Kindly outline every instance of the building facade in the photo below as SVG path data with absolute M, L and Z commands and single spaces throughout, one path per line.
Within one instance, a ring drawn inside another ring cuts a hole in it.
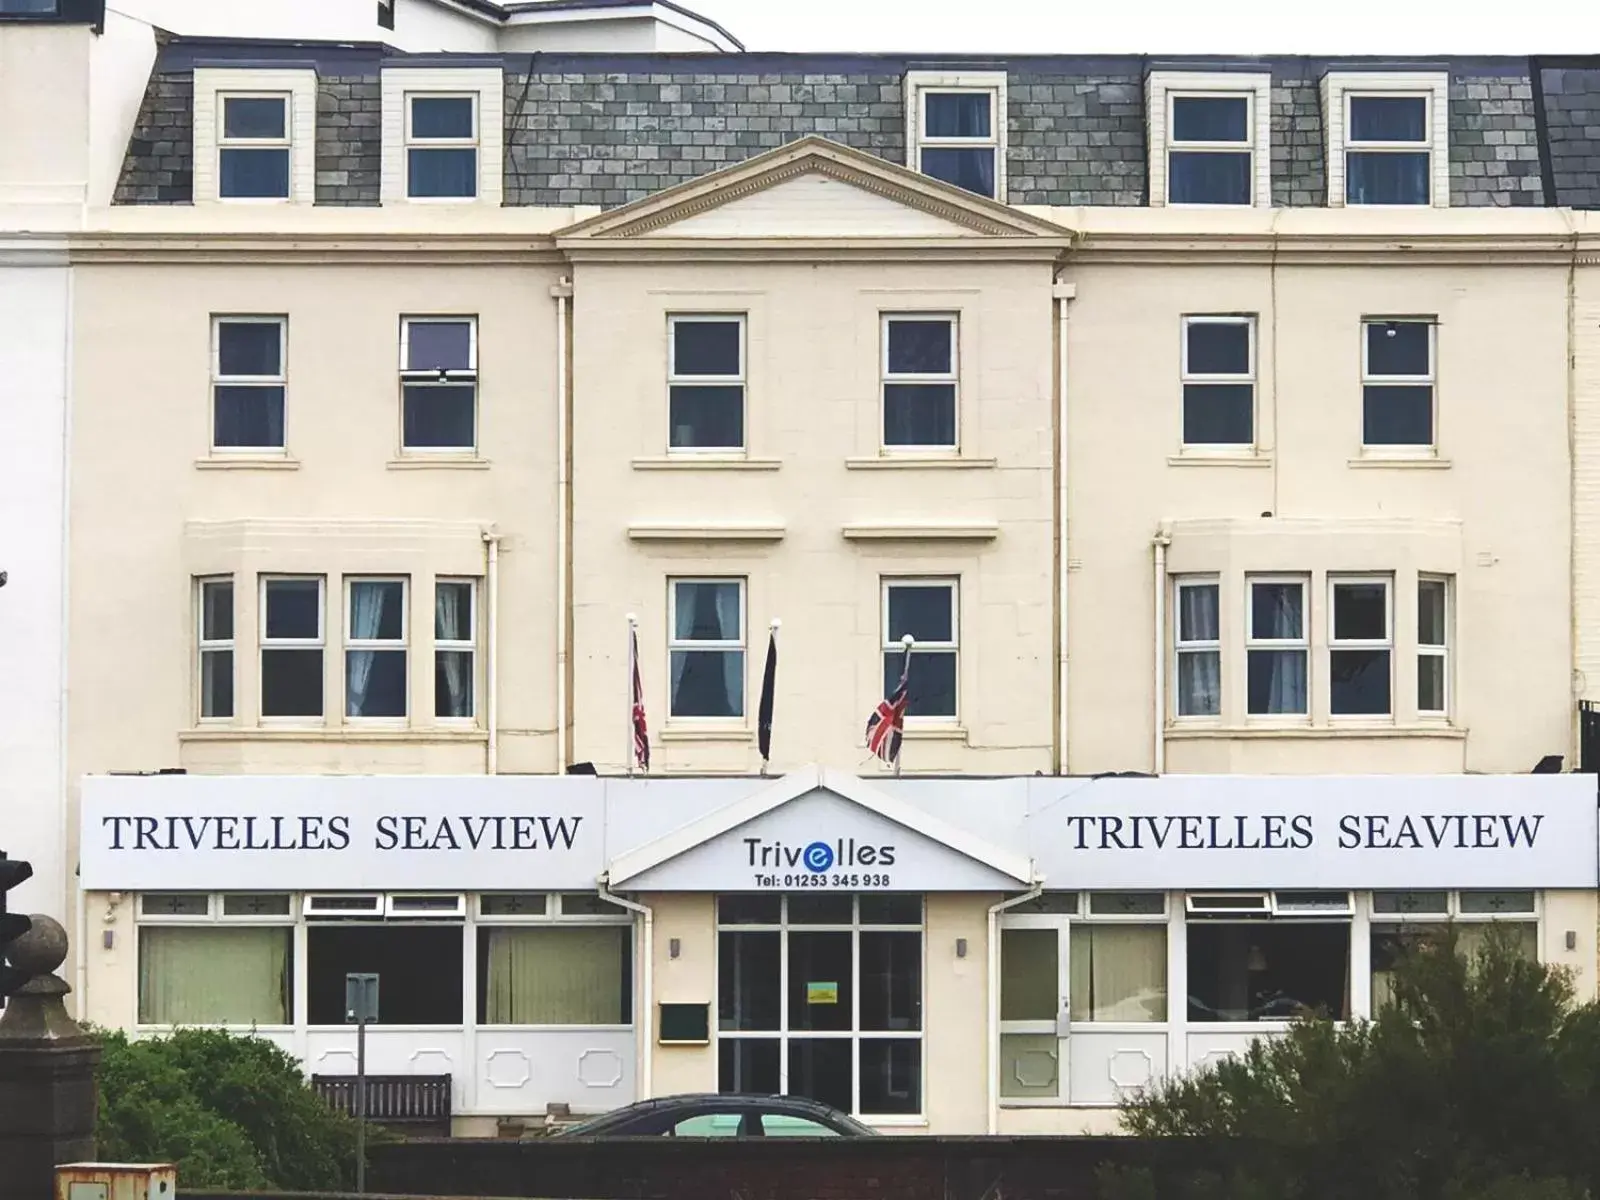
M 1578 765 L 1592 621 L 1594 288 L 1600 64 L 1511 58 L 1415 63 L 1025 58 L 1009 62 L 741 54 L 729 35 L 673 6 L 402 3 L 325 11 L 326 28 L 190 26 L 118 60 L 138 82 L 80 127 L 121 131 L 115 156 L 92 149 L 56 242 L 28 241 L 36 290 L 26 350 L 64 444 L 55 489 L 58 634 L 38 639 L 59 731 L 47 814 L 13 852 L 61 863 L 54 889 L 78 927 L 75 985 L 84 1016 L 147 1033 L 194 1022 L 260 1028 L 322 1075 L 350 1071 L 341 977 L 373 969 L 386 980 L 374 1061 L 391 1073 L 449 1075 L 460 1129 L 684 1090 L 805 1091 L 887 1126 L 949 1133 L 1103 1130 L 1130 1089 L 1237 1049 L 1303 1009 L 1369 1016 L 1397 945 L 1413 927 L 1501 924 L 1595 991 L 1594 786 L 1544 773 Z M 865 717 L 905 674 L 910 706 L 896 768 L 866 752 Z M 779 654 L 768 759 L 756 714 L 769 645 Z M 634 754 L 633 647 L 652 746 L 647 777 Z M 0 52 L 35 39 L 59 28 L 0 24 Z M 77 28 L 85 64 L 114 35 Z

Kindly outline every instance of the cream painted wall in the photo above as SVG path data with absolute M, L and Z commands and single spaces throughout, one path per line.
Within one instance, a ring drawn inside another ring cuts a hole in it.
M 1243 651 L 1239 639 L 1224 647 L 1224 729 L 1169 738 L 1166 768 L 1173 771 L 1337 772 L 1354 761 L 1378 771 L 1528 771 L 1544 754 L 1570 754 L 1568 570 L 1570 533 L 1565 392 L 1566 271 L 1558 266 L 1176 266 L 1096 265 L 1091 255 L 1066 273 L 1077 286 L 1069 333 L 1069 493 L 1070 771 L 1151 770 L 1154 691 L 1152 540 L 1162 522 L 1175 522 L 1169 570 L 1233 572 L 1225 583 L 1255 569 L 1311 572 L 1312 696 L 1327 685 L 1317 643 L 1326 633 L 1325 571 L 1396 571 L 1397 719 L 1378 729 L 1332 728 L 1313 703 L 1312 729 L 1295 732 L 1246 730 L 1225 685 L 1243 685 L 1227 658 Z M 1385 464 L 1363 461 L 1360 428 L 1360 318 L 1368 314 L 1438 315 L 1438 463 Z M 1222 464 L 1189 461 L 1180 455 L 1180 318 L 1187 313 L 1258 313 L 1258 456 Z M 1425 728 L 1404 710 L 1414 695 L 1414 574 L 1456 562 L 1455 729 Z M 1180 522 L 1201 519 L 1232 524 L 1199 539 Z M 1242 627 L 1242 590 L 1224 617 Z M 1418 548 L 1430 538 L 1437 544 L 1431 561 Z
M 1576 639 L 1574 689 L 1581 700 L 1600 701 L 1600 255 L 1591 254 L 1573 273 L 1572 356 L 1571 394 L 1573 451 L 1572 499 L 1575 536 L 1572 582 Z
M 988 954 L 988 908 L 1001 897 L 952 893 L 927 895 L 925 908 L 924 979 L 924 1104 L 928 1132 L 935 1134 L 966 1134 L 986 1129 L 989 1058 L 987 1030 Z M 965 958 L 957 955 L 957 939 L 967 942 Z
M 643 1051 L 653 1055 L 652 1091 L 658 1095 L 717 1091 L 718 1069 L 714 1036 L 717 997 L 715 896 L 707 894 L 644 894 L 637 898 L 654 910 L 654 999 L 651 1012 L 651 1042 Z M 705 1046 L 660 1046 L 657 1017 L 661 1003 L 709 1003 L 713 1032 L 713 1042 Z M 669 949 L 674 937 L 680 941 L 680 956 L 674 960 Z M 642 983 L 642 972 L 636 972 L 636 982 Z M 643 1013 L 642 998 L 635 1013 Z
M 782 617 L 773 770 L 812 761 L 866 769 L 862 729 L 882 690 L 880 575 L 960 576 L 960 726 L 910 737 L 904 770 L 1027 773 L 1051 767 L 1051 444 L 1048 435 L 1052 379 L 1050 270 L 1047 264 L 905 263 L 750 263 L 723 266 L 578 264 L 575 274 L 574 570 L 575 756 L 614 772 L 624 767 L 627 698 L 626 613 L 638 614 L 642 667 L 657 770 L 747 772 L 758 767 L 753 720 L 770 618 Z M 879 313 L 915 309 L 960 313 L 962 464 L 883 471 L 879 458 Z M 669 576 L 747 576 L 746 731 L 713 736 L 667 718 L 666 621 Z M 748 312 L 747 462 L 697 465 L 667 458 L 666 390 L 667 315 L 695 311 Z M 842 531 L 849 524 L 997 522 L 993 540 L 850 542 Z M 776 541 L 717 541 L 716 527 L 742 522 L 782 527 Z M 692 527 L 698 535 L 679 541 L 630 541 L 629 526 L 664 523 Z
M 0 25 L 0 126 L 6 151 L 0 157 L 0 205 L 83 205 L 89 180 L 90 66 L 94 35 L 86 25 L 32 25 L 23 23 Z M 37 228 L 30 223 L 14 225 L 12 229 Z M 39 102 L 43 95 L 51 97 L 48 106 Z
M 554 770 L 555 532 L 554 272 L 538 266 L 213 266 L 81 265 L 77 268 L 76 457 L 73 527 L 72 773 L 184 766 L 196 771 L 473 772 L 485 769 L 482 691 L 479 733 L 437 729 L 432 719 L 432 579 L 440 574 L 484 575 L 483 529 L 500 531 L 500 767 L 510 773 Z M 480 355 L 479 463 L 450 466 L 399 459 L 398 335 L 401 314 L 478 314 Z M 287 460 L 264 464 L 222 463 L 208 457 L 210 318 L 213 313 L 288 314 Z M 256 729 L 256 572 L 319 572 L 328 574 L 325 728 L 306 730 Z M 411 727 L 398 730 L 342 729 L 342 574 L 387 572 L 411 576 Z M 193 574 L 235 571 L 239 715 L 231 728 L 195 731 Z M 479 660 L 487 655 L 487 608 L 479 604 Z

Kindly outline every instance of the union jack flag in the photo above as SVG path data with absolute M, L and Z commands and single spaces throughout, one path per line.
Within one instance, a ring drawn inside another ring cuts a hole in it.
M 900 754 L 908 697 L 907 690 L 911 648 L 907 646 L 898 683 L 891 693 L 880 702 L 867 721 L 866 730 L 866 742 L 869 752 L 887 763 L 896 764 Z
M 633 733 L 633 753 L 637 765 L 645 771 L 649 771 L 650 749 L 638 652 L 637 632 L 634 628 L 630 633 L 630 649 L 632 685 L 631 718 Z

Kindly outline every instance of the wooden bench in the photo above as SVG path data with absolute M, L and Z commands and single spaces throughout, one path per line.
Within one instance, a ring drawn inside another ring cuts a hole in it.
M 447 1138 L 451 1133 L 453 1083 L 451 1075 L 441 1075 L 370 1075 L 366 1077 L 366 1116 L 370 1121 L 404 1131 Z M 352 1116 L 356 1113 L 356 1077 L 352 1075 L 312 1075 L 312 1087 L 331 1106 Z

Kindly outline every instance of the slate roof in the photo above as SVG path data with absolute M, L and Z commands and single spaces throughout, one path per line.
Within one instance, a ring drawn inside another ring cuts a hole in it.
M 180 204 L 192 201 L 192 75 L 195 65 L 313 65 L 318 72 L 317 204 L 378 205 L 381 146 L 380 70 L 384 63 L 425 62 L 431 66 L 503 66 L 506 90 L 505 204 L 617 206 L 812 133 L 903 163 L 906 155 L 903 77 L 909 69 L 1003 70 L 1008 74 L 1008 200 L 1017 204 L 1142 206 L 1148 203 L 1145 78 L 1151 69 L 1271 72 L 1272 203 L 1282 206 L 1322 206 L 1327 202 L 1321 80 L 1328 70 L 1443 70 L 1449 73 L 1450 203 L 1456 206 L 1600 206 L 1600 59 L 1461 58 L 1422 60 L 1018 56 L 1001 59 L 795 54 L 611 54 L 406 55 L 379 45 L 173 39 L 163 46 L 153 69 L 116 192 L 118 204 Z

